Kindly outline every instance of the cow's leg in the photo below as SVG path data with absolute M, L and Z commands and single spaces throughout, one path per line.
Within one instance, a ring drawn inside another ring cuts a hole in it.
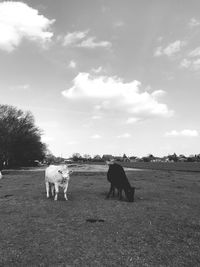
M 112 184 L 111 183 L 110 189 L 106 197 L 107 198 L 109 198 L 114 188 Z
M 51 194 L 53 198 L 54 195 L 54 184 L 51 184 Z
M 118 193 L 119 195 L 119 199 L 122 200 L 122 189 L 120 188 Z
M 117 195 L 119 199 L 119 195 L 120 189 L 117 189 Z
M 58 197 L 59 187 L 57 183 L 55 183 L 55 195 L 54 200 L 57 200 Z
M 115 187 L 113 187 L 112 192 L 112 197 L 116 196 L 115 195 Z
M 64 187 L 64 196 L 65 200 L 68 200 L 67 196 L 68 182 L 67 182 Z
M 49 197 L 49 182 L 45 182 L 46 186 L 46 195 L 48 199 Z

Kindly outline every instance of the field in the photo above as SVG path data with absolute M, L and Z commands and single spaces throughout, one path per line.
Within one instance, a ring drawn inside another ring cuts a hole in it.
M 120 202 L 117 198 L 105 199 L 109 187 L 105 172 L 82 171 L 73 173 L 70 181 L 68 193 L 69 201 L 64 201 L 62 192 L 57 202 L 50 199 L 46 199 L 44 183 L 44 171 L 35 169 L 35 171 L 28 170 L 4 171 L 4 177 L 0 182 L 0 266 L 109 266 L 150 266 L 154 267 L 161 266 L 189 267 L 200 266 L 200 255 L 199 251 L 200 237 L 200 173 L 191 171 L 159 170 L 147 170 L 127 171 L 127 175 L 130 181 L 136 188 L 135 203 Z

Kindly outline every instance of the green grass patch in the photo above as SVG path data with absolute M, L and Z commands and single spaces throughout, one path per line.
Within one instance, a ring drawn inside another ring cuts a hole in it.
M 199 246 L 200 242 L 200 177 L 198 173 L 191 172 L 161 171 L 156 170 L 152 171 L 141 171 L 127 172 L 129 180 L 136 188 L 135 203 L 130 203 L 113 198 L 106 200 L 105 198 L 109 188 L 105 173 L 73 173 L 69 185 L 68 195 L 69 201 L 64 201 L 63 193 L 59 194 L 58 202 L 51 199 L 46 199 L 44 180 L 44 171 L 7 171 L 0 183 L 0 212 L 1 216 L 0 223 L 0 266 L 153 266 L 200 266 Z

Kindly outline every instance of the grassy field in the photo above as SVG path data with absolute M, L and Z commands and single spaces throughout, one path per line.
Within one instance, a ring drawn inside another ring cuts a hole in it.
M 69 186 L 69 201 L 63 201 L 63 194 L 60 194 L 57 202 L 50 199 L 46 199 L 44 183 L 44 171 L 19 171 L 6 171 L 4 177 L 0 182 L 0 266 L 109 266 L 150 266 L 155 267 L 160 266 L 189 267 L 200 266 L 200 255 L 199 251 L 200 237 L 200 172 L 186 172 L 154 170 L 134 171 L 127 172 L 128 179 L 136 188 L 135 203 L 128 203 L 114 198 L 107 200 L 105 196 L 109 188 L 105 172 L 81 172 L 73 173 Z
M 128 162 L 126 163 L 122 163 L 122 166 L 135 168 L 142 169 L 160 170 L 173 171 L 198 172 L 200 172 L 200 162 L 175 162 L 173 163 L 167 162 Z

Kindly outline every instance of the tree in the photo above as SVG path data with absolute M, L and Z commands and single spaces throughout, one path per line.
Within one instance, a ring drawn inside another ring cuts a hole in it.
M 4 161 L 5 167 L 12 166 L 16 166 L 27 165 L 31 164 L 35 160 L 41 160 L 45 157 L 46 145 L 41 142 L 41 130 L 35 126 L 34 118 L 31 112 L 25 112 L 12 106 L 8 105 L 0 105 L 0 164 L 2 165 Z
M 86 161 L 87 161 L 91 160 L 91 156 L 88 154 L 84 154 L 83 156 L 83 160 Z
M 95 154 L 92 160 L 92 161 L 96 162 L 94 161 L 99 162 L 103 161 L 100 155 L 97 154 L 96 156 Z
M 75 161 L 78 161 L 83 158 L 81 156 L 79 153 L 75 153 L 72 155 L 72 159 Z
M 177 162 L 178 161 L 178 157 L 175 152 L 173 155 L 168 155 L 168 159 L 171 161 Z

